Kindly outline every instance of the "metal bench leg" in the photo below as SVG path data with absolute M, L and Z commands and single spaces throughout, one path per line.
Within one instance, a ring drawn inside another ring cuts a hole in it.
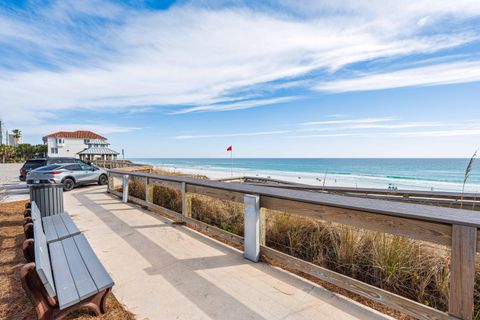
M 34 240 L 32 239 L 26 239 L 23 243 L 22 248 L 23 254 L 27 262 L 35 262 L 34 247 Z
M 23 226 L 24 226 L 29 223 L 33 223 L 33 221 L 31 217 L 25 217 L 24 220 Z
M 39 320 L 49 320 L 53 319 L 58 320 L 62 319 L 70 313 L 79 309 L 88 309 L 94 312 L 98 316 L 105 312 L 105 302 L 107 297 L 111 290 L 111 288 L 105 289 L 90 297 L 78 303 L 63 310 L 59 310 L 57 302 L 54 298 L 49 297 L 44 288 L 44 287 L 35 270 L 35 263 L 31 262 L 23 266 L 20 271 L 21 282 L 23 288 L 35 307 L 37 314 Z
M 35 307 L 37 314 L 39 320 L 51 319 L 53 312 L 54 305 L 56 304 L 56 301 L 48 296 L 44 289 L 43 285 L 37 274 L 35 270 L 35 263 L 32 262 L 25 265 L 21 268 L 20 273 L 21 283 L 23 288 Z
M 101 299 L 100 308 L 101 313 L 105 313 L 106 311 L 106 300 L 108 296 L 111 291 L 111 288 L 109 288 L 104 291 L 105 293 L 103 295 Z
M 92 296 L 78 303 L 63 310 L 59 310 L 57 307 L 54 311 L 53 309 L 52 319 L 58 320 L 63 318 L 72 312 L 81 309 L 85 309 L 90 310 L 94 312 L 96 316 L 100 316 L 101 314 L 105 313 L 105 301 L 107 296 L 111 289 L 110 289 L 103 290 Z
M 33 227 L 33 223 L 28 223 L 24 225 L 24 233 L 26 238 L 29 239 L 33 239 L 34 237 Z

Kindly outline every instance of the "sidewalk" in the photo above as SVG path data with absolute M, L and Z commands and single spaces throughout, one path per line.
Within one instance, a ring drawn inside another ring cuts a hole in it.
M 141 319 L 337 319 L 389 319 L 388 317 L 355 302 L 332 293 L 313 283 L 263 263 L 254 263 L 244 260 L 241 252 L 185 227 L 171 225 L 168 220 L 129 204 L 124 204 L 117 198 L 105 193 L 105 187 L 96 187 L 79 188 L 65 194 L 65 207 L 79 227 L 86 235 L 90 243 L 115 281 L 114 293 L 116 297 Z

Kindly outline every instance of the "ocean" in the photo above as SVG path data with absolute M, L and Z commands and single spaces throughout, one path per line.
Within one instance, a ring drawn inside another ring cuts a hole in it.
M 470 159 L 452 159 L 374 158 L 341 158 L 337 159 L 331 158 L 243 158 L 233 159 L 233 163 L 227 158 L 131 158 L 135 162 L 149 164 L 168 170 L 190 173 L 202 174 L 214 179 L 233 176 L 251 176 L 268 177 L 309 184 L 334 186 L 387 188 L 391 185 L 401 189 L 449 191 L 461 192 L 466 168 Z M 469 192 L 475 192 L 480 191 L 480 171 L 476 169 L 475 164 L 467 182 L 465 190 Z

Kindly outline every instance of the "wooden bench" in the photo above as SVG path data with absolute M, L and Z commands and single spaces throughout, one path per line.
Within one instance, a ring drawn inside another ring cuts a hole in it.
M 22 267 L 20 274 L 23 288 L 34 304 L 39 319 L 59 319 L 71 312 L 80 308 L 86 308 L 91 310 L 97 315 L 105 312 L 105 300 L 113 285 L 113 281 L 99 260 L 83 234 L 77 234 L 59 237 L 57 232 L 57 240 L 47 241 L 47 237 L 43 230 L 41 221 L 46 219 L 36 216 L 36 204 L 32 203 L 32 221 L 34 239 L 27 239 L 24 244 L 24 249 L 27 248 L 28 254 L 24 253 L 29 263 Z M 62 221 L 64 228 L 69 223 L 61 217 L 43 224 L 43 228 L 50 223 L 54 226 Z

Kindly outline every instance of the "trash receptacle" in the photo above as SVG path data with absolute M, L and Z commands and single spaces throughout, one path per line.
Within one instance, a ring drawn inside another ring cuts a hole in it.
M 63 184 L 36 184 L 32 185 L 29 185 L 30 193 L 30 200 L 35 201 L 41 213 L 42 218 L 43 217 L 62 213 L 64 212 L 63 191 Z

